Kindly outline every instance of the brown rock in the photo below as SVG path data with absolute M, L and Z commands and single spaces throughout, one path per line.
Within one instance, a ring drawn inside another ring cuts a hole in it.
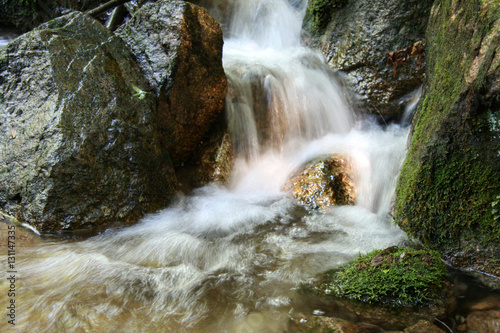
M 495 333 L 500 332 L 500 311 L 496 310 L 491 310 L 487 311 L 478 311 L 470 313 L 467 317 L 467 326 L 469 331 L 473 331 L 479 333 Z
M 9 249 L 14 250 L 24 247 L 33 247 L 38 245 L 41 240 L 39 235 L 32 231 L 20 225 L 20 223 L 11 217 L 0 214 L 0 247 L 7 250 Z M 13 248 L 9 247 L 10 244 Z M 11 241 L 9 244 L 9 240 Z
M 230 177 L 233 165 L 234 156 L 233 155 L 233 144 L 231 138 L 231 134 L 228 129 L 223 114 L 215 125 L 208 138 L 185 166 L 177 169 L 176 172 L 179 176 L 179 179 L 183 179 L 183 189 L 187 192 L 194 188 L 199 187 L 211 182 L 215 182 L 221 184 L 226 184 Z
M 119 28 L 116 32 L 133 52 L 151 85 L 158 95 L 158 125 L 160 130 L 162 143 L 169 152 L 175 165 L 187 161 L 203 140 L 223 110 L 227 88 L 227 82 L 222 65 L 222 31 L 220 25 L 203 9 L 193 4 L 178 0 L 168 1 L 164 0 L 144 5 L 127 24 Z
M 428 321 L 422 320 L 421 320 L 414 325 L 404 330 L 404 333 L 443 333 L 444 331 L 439 328 Z
M 474 304 L 469 304 L 468 308 L 472 311 L 496 310 L 500 309 L 500 296 L 492 295 L 478 301 L 473 303 Z
M 355 194 L 353 168 L 350 160 L 344 157 L 338 156 L 333 156 L 323 160 L 313 162 L 309 164 L 298 174 L 292 177 L 285 186 L 285 190 L 291 190 L 293 197 L 297 199 L 299 203 L 313 209 L 319 208 L 323 208 L 334 205 L 341 205 L 354 204 L 355 200 Z

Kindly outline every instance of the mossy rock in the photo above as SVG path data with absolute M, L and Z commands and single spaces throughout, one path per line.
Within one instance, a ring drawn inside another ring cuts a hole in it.
M 315 295 L 316 299 L 311 301 L 327 316 L 333 316 L 356 321 L 378 326 L 384 329 L 402 329 L 414 325 L 420 320 L 432 321 L 436 318 L 445 318 L 456 306 L 456 300 L 450 276 L 447 272 L 446 267 L 441 260 L 439 253 L 435 251 L 414 249 L 394 246 L 383 250 L 375 250 L 367 254 L 359 256 L 355 259 L 336 269 L 325 272 L 312 287 L 304 286 L 303 292 Z
M 332 17 L 333 12 L 337 9 L 341 8 L 347 4 L 347 0 L 309 0 L 307 9 L 306 13 L 307 17 L 306 20 L 311 20 L 312 30 L 315 32 L 322 32 L 326 27 L 330 21 Z
M 365 255 L 361 255 L 338 270 L 327 272 L 321 288 L 326 294 L 330 293 L 338 297 L 343 297 L 372 304 L 377 304 L 387 306 L 412 306 L 427 305 L 440 300 L 449 276 L 443 263 L 437 251 L 419 250 L 401 247 L 392 247 L 382 250 L 375 250 Z
M 500 77 L 500 4 L 495 1 L 470 1 L 458 2 L 447 0 L 435 2 L 427 31 L 427 44 L 428 70 L 423 92 L 423 98 L 414 120 L 414 130 L 409 151 L 401 172 L 396 192 L 395 209 L 395 221 L 407 232 L 425 244 L 448 256 L 454 265 L 496 275 L 500 275 L 500 217 L 498 206 L 500 199 L 500 91 L 498 84 Z

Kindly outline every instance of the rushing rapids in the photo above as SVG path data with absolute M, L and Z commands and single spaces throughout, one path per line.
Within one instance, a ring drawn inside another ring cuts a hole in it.
M 405 154 L 407 128 L 394 125 L 385 128 L 356 117 L 346 102 L 342 88 L 319 54 L 300 45 L 301 22 L 307 2 L 302 0 L 233 1 L 232 17 L 225 32 L 224 65 L 230 85 L 226 108 L 237 156 L 231 182 L 226 187 L 211 184 L 177 200 L 171 207 L 147 217 L 132 227 L 108 231 L 98 236 L 82 241 L 44 241 L 18 249 L 18 281 L 16 329 L 20 332 L 184 332 L 276 332 L 285 328 L 289 316 L 299 312 L 312 310 L 299 296 L 297 289 L 317 274 L 351 259 L 359 253 L 402 243 L 406 240 L 402 231 L 393 224 L 389 212 L 398 172 Z M 356 162 L 358 194 L 356 205 L 336 207 L 324 212 L 305 212 L 282 188 L 291 173 L 310 159 L 334 153 L 348 154 Z M 8 280 L 0 281 L 0 302 L 7 303 Z M 2 319 L 0 327 L 4 332 L 9 324 Z

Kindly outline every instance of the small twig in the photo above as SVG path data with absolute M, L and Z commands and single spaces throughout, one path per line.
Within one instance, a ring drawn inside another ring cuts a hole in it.
M 87 14 L 94 17 L 97 16 L 110 9 L 131 1 L 132 0 L 112 0 L 96 8 L 87 11 L 86 14 Z
M 445 327 L 447 328 L 450 333 L 454 333 L 452 329 L 442 321 L 436 318 L 434 318 L 434 319 Z

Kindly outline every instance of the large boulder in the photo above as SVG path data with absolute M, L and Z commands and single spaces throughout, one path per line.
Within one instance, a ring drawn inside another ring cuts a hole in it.
M 496 1 L 477 0 L 460 2 L 444 0 L 434 3 L 427 33 L 428 74 L 424 87 L 423 100 L 419 106 L 414 123 L 414 130 L 408 154 L 401 172 L 397 188 L 395 207 L 395 221 L 406 231 L 423 242 L 447 255 L 451 263 L 459 266 L 500 276 L 500 168 L 500 7 Z
M 0 51 L 0 164 L 0 209 L 16 217 L 22 222 L 27 222 L 44 232 L 56 232 L 79 229 L 98 230 L 116 221 L 133 222 L 141 215 L 165 206 L 174 191 L 176 182 L 170 158 L 160 144 L 155 124 L 156 97 L 148 92 L 149 86 L 123 42 L 109 33 L 100 23 L 81 13 L 72 13 L 44 24 L 39 28 L 21 36 Z
M 312 37 L 312 44 L 323 52 L 330 66 L 344 74 L 346 81 L 355 93 L 357 106 L 361 111 L 383 116 L 387 118 L 398 117 L 402 112 L 410 94 L 422 84 L 424 77 L 425 59 L 421 56 L 424 51 L 423 44 L 418 42 L 424 38 L 425 30 L 431 6 L 433 1 L 405 0 L 372 1 L 368 0 L 315 0 L 310 2 L 303 25 Z M 413 45 L 417 46 L 412 56 Z
M 222 65 L 222 31 L 220 25 L 202 8 L 190 3 L 178 0 L 163 0 L 145 5 L 123 26 L 115 32 L 122 38 L 133 53 L 158 97 L 158 122 L 163 146 L 169 151 L 175 164 L 180 164 L 188 160 L 204 139 L 223 110 L 227 87 L 227 82 Z

